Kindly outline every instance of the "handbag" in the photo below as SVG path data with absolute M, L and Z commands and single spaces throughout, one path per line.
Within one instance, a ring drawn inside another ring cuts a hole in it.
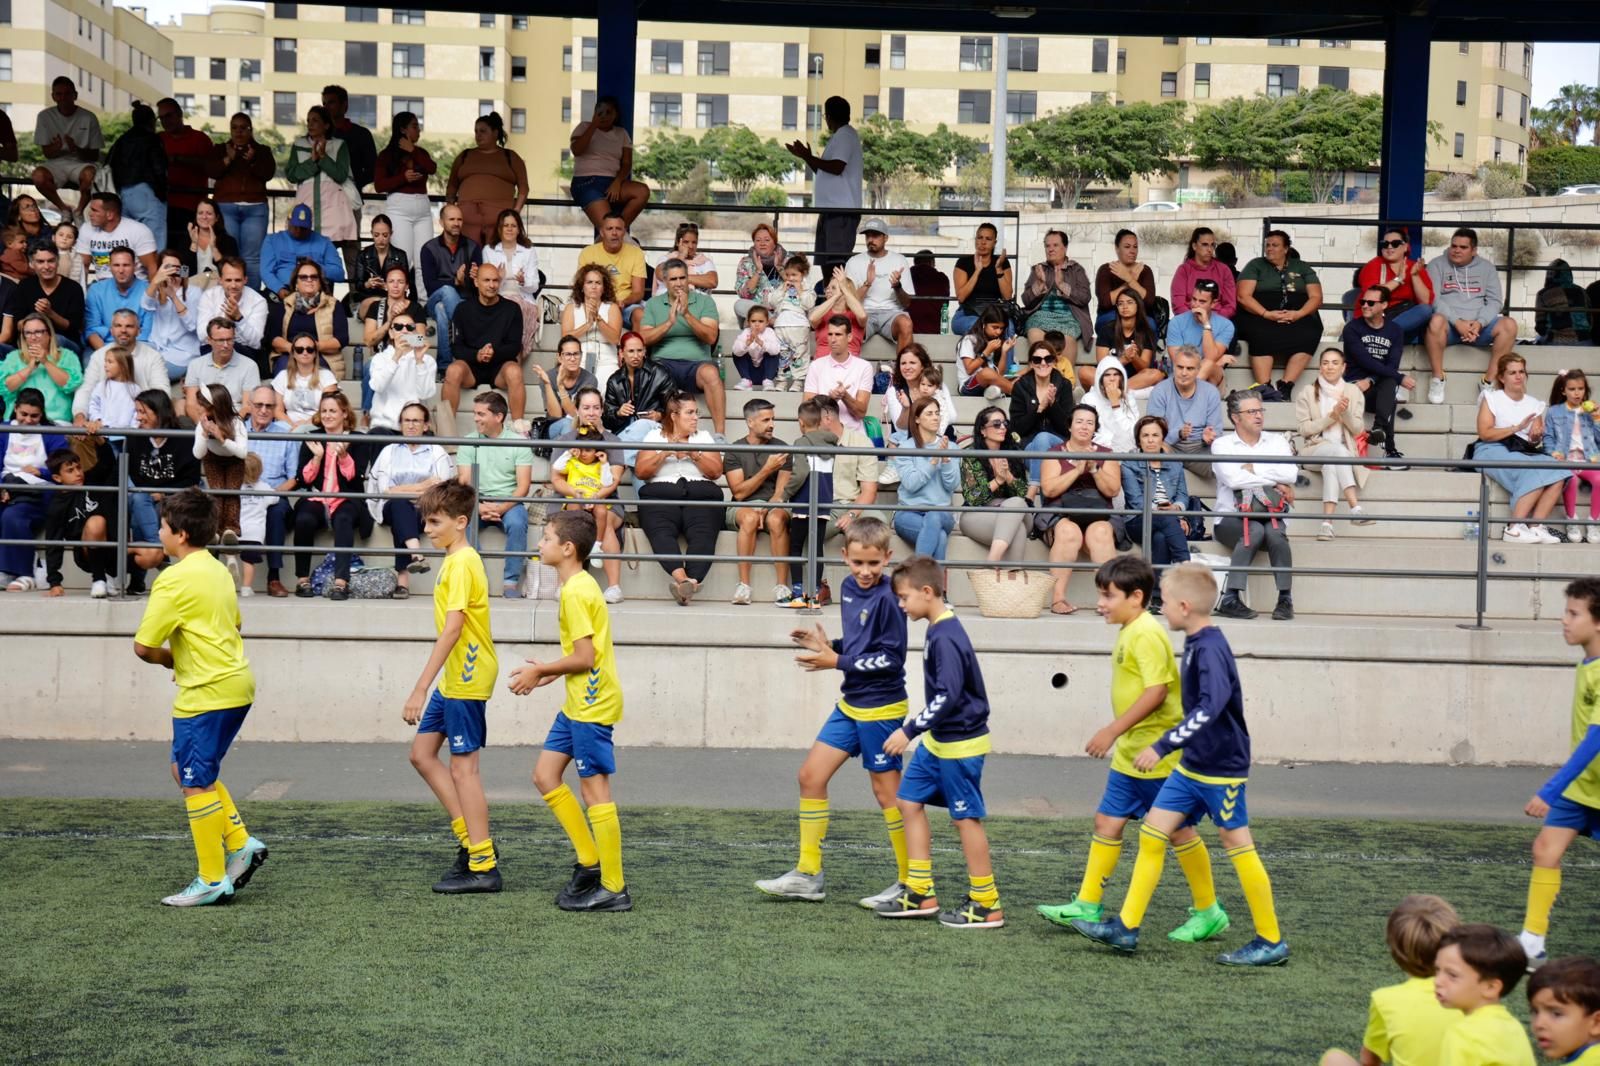
M 351 597 L 355 599 L 391 599 L 398 586 L 397 574 L 392 567 L 366 567 L 352 568 L 348 586 Z
M 311 576 L 311 590 L 316 597 L 330 595 L 334 587 L 336 563 L 335 553 L 329 552 L 314 570 Z M 364 566 L 362 557 L 352 554 L 350 558 L 352 578 L 356 569 Z
M 1033 619 L 1040 615 L 1049 601 L 1052 590 L 1052 579 L 1048 572 L 1010 569 L 998 572 L 992 569 L 982 568 L 967 571 L 980 612 L 983 617 Z

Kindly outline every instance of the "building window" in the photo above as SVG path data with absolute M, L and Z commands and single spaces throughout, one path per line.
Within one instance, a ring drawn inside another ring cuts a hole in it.
M 1453 147 L 1453 154 L 1456 159 L 1464 158 L 1465 152 L 1465 138 L 1463 133 L 1458 132 L 1454 134 Z
M 1180 38 L 1175 36 L 1167 37 L 1163 36 L 1162 41 L 1163 45 L 1176 45 L 1180 43 Z
M 799 98 L 794 96 L 784 96 L 782 100 L 782 130 L 796 130 L 798 126 Z
M 593 114 L 598 94 L 597 90 L 584 89 L 580 91 L 579 101 L 581 117 L 586 119 Z
M 178 79 L 193 79 L 195 75 L 195 59 L 191 56 L 174 56 L 174 77 Z
M 0 24 L 12 24 L 12 4 L 11 0 L 0 0 Z
M 293 38 L 274 38 L 273 59 L 274 71 L 278 73 L 295 73 L 297 69 L 297 39 Z
M 493 13 L 480 13 L 479 20 L 480 29 L 491 29 L 495 28 L 496 22 L 496 15 Z
M 1037 116 L 1037 93 L 1033 91 L 1007 91 L 1006 120 L 1009 125 L 1019 125 L 1034 121 Z
M 1300 43 L 1300 39 L 1294 38 L 1268 38 L 1266 43 L 1270 46 L 1283 47 L 1298 47 Z
M 783 76 L 787 78 L 799 78 L 800 46 L 797 42 L 784 43 L 783 50 Z
M 1340 90 L 1349 91 L 1349 67 L 1332 67 L 1324 66 L 1319 68 L 1318 82 L 1319 86 L 1331 86 Z
M 275 18 L 287 20 L 294 20 L 298 18 L 298 3 L 273 3 L 273 14 Z
M 419 26 L 425 24 L 425 12 L 420 9 L 394 9 L 392 13 L 392 20 L 394 25 L 412 25 Z
M 496 81 L 495 64 L 495 48 L 479 48 L 479 58 L 478 81 Z
M 1093 105 L 1102 105 L 1106 103 L 1108 99 L 1108 93 L 1104 91 L 1092 91 L 1090 95 L 1090 103 Z
M 1506 42 L 1500 42 L 1498 46 L 1498 51 L 1497 66 L 1501 69 L 1507 69 L 1507 46 Z
M 1118 75 L 1125 75 L 1127 70 L 1127 49 L 1117 49 L 1117 64 L 1116 71 Z
M 1275 99 L 1295 94 L 1298 90 L 1299 67 L 1293 66 L 1282 66 L 1272 65 L 1267 67 L 1266 86 L 1266 95 Z
M 1528 123 L 1529 99 L 1526 95 L 1519 93 L 1520 109 L 1518 125 L 1522 128 L 1526 128 Z
M 1466 41 L 1460 41 L 1458 45 L 1458 50 L 1459 54 L 1464 56 L 1469 54 L 1470 50 L 1470 42 Z
M 864 95 L 862 103 L 861 116 L 864 119 L 870 117 L 879 113 L 879 95 Z
M 572 122 L 572 101 L 571 97 L 561 97 L 561 102 L 560 121 L 564 124 Z
M 894 120 L 904 120 L 904 88 L 891 88 L 889 92 L 889 119 Z
M 573 53 L 572 46 L 568 45 L 562 48 L 561 69 L 564 72 L 571 72 Z
M 524 56 L 511 56 L 511 78 L 513 82 L 525 82 L 527 79 L 527 58 Z
M 963 71 L 987 71 L 992 69 L 993 53 L 993 37 L 970 37 L 964 36 L 960 38 L 959 69 Z
M 226 95 L 214 94 L 209 96 L 209 115 L 215 117 L 226 117 Z M 290 125 L 295 122 L 295 117 L 291 113 Z M 291 112 L 293 111 L 293 104 L 291 98 Z
M 649 99 L 650 126 L 659 127 L 680 127 L 682 123 L 682 95 L 677 93 L 651 93 Z
M 1197 63 L 1194 67 L 1194 82 L 1193 99 L 1210 99 L 1211 63 Z
M 580 68 L 582 72 L 595 72 L 597 68 L 597 61 L 598 51 L 597 38 L 585 37 L 581 41 Z
M 1496 97 L 1496 105 L 1495 118 L 1499 120 L 1503 119 L 1505 107 L 1505 86 L 1497 86 Z
M 511 111 L 511 122 L 510 131 L 513 133 L 525 133 L 527 125 L 527 113 L 525 109 L 519 108 L 513 108 Z
M 1526 156 L 1527 150 L 1525 146 L 1519 144 L 1518 149 L 1518 166 L 1526 166 Z
M 1495 136 L 1493 144 L 1493 161 L 1497 163 L 1502 162 L 1502 139 Z
M 349 76 L 376 76 L 377 62 L 377 46 L 375 42 L 361 42 L 351 41 L 345 43 L 345 74 Z M 409 46 L 396 46 L 397 54 L 401 48 Z
M 987 124 L 990 120 L 990 90 L 961 90 L 958 95 L 958 106 L 957 123 L 966 125 Z
M 821 105 L 812 104 L 807 106 L 807 129 L 821 129 L 823 124 L 823 109 Z
M 478 99 L 478 117 L 484 117 L 491 113 L 495 110 L 494 101 L 490 99 Z
M 227 81 L 226 63 L 226 59 L 214 58 L 209 60 L 208 67 L 210 80 L 219 81 Z
M 242 59 L 240 63 L 240 82 L 259 82 L 261 78 L 261 59 Z
M 698 74 L 702 76 L 728 76 L 730 67 L 730 42 L 713 42 L 703 41 L 698 43 L 697 60 Z
M 1176 71 L 1171 72 L 1162 72 L 1160 82 L 1160 97 L 1169 99 L 1177 97 L 1177 86 L 1178 76 Z
M 420 123 L 425 120 L 425 100 L 421 98 L 401 97 L 397 96 L 392 98 L 392 108 L 395 113 L 408 112 L 413 114 Z
M 1456 104 L 1459 106 L 1465 106 L 1467 101 L 1468 91 L 1468 83 L 1464 80 L 1458 80 L 1456 84 Z
M 1007 68 L 1011 71 L 1036 72 L 1038 68 L 1039 37 L 1012 37 L 1008 39 L 1007 58 Z
M 193 94 L 180 93 L 174 95 L 175 102 L 179 105 L 181 111 L 186 115 L 194 112 L 195 108 L 195 100 Z
M 1210 46 L 1214 39 L 1210 37 L 1194 37 L 1194 43 L 1198 46 Z
M 709 128 L 724 127 L 728 125 L 728 96 L 724 94 L 698 94 L 697 99 L 696 110 L 696 127 L 704 129 Z
M 1533 52 L 1533 46 L 1524 44 L 1523 53 L 1523 77 L 1527 79 L 1531 80 L 1532 76 Z
M 374 7 L 365 7 L 347 6 L 345 10 L 347 23 L 376 23 L 378 19 L 378 9 Z
M 823 76 L 824 68 L 824 58 L 822 53 L 809 53 L 807 59 L 807 68 L 808 76 L 819 79 Z
M 512 29 L 515 31 L 526 31 L 529 27 L 529 21 L 527 16 L 521 15 L 514 15 L 512 18 Z
M 653 40 L 651 46 L 651 73 L 661 75 L 681 75 L 683 71 L 683 41 Z
M 890 68 L 897 70 L 905 69 L 906 63 L 906 35 L 890 35 Z
M 864 66 L 868 69 L 879 69 L 881 66 L 881 44 L 867 44 L 864 48 Z
M 297 101 L 295 92 L 275 91 L 273 95 L 273 121 L 276 126 L 294 126 L 297 121 Z
M 250 96 L 240 98 L 240 110 L 249 116 L 254 120 L 261 118 L 261 101 L 260 97 Z
M 1350 46 L 1350 39 L 1319 39 L 1319 48 L 1329 49 L 1338 48 L 1348 49 Z
M 378 119 L 377 96 L 372 94 L 349 94 L 348 117 L 357 124 L 370 128 L 376 127 Z

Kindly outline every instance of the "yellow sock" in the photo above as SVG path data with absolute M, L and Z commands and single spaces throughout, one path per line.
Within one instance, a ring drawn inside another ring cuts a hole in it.
M 1173 849 L 1190 887 L 1194 909 L 1206 910 L 1216 905 L 1216 896 L 1209 855 L 1202 839 L 1197 837 L 1191 841 Z
M 599 857 L 602 886 L 611 892 L 621 892 L 625 886 L 622 864 L 620 825 L 616 805 L 612 803 L 592 805 L 587 811 Z
M 237 808 L 224 784 L 219 780 L 213 785 L 222 805 L 223 813 L 227 821 L 224 837 L 224 846 L 229 851 L 237 851 L 248 841 L 249 835 Z
M 470 848 L 470 840 L 466 824 L 464 817 L 453 818 L 450 824 L 451 830 L 458 840 L 461 848 Z
M 904 885 L 908 876 L 908 864 L 904 830 L 902 817 L 897 807 L 885 807 L 882 811 L 887 826 L 892 848 L 896 856 L 897 868 L 897 880 Z
M 586 866 L 597 865 L 599 859 L 593 835 L 576 798 L 568 786 L 563 784 L 542 797 L 571 841 L 575 849 L 577 863 Z
M 969 896 L 976 903 L 989 909 L 998 909 L 999 895 L 994 876 L 991 874 L 983 877 L 969 876 L 970 883 Z
M 909 890 L 925 896 L 933 894 L 932 858 L 924 860 L 913 859 L 908 861 L 908 870 L 905 884 Z
M 469 870 L 473 873 L 484 873 L 495 869 L 496 861 L 491 838 L 486 837 L 483 841 L 468 844 L 469 862 Z
M 1120 915 L 1123 926 L 1136 931 L 1142 924 L 1149 904 L 1163 871 L 1166 849 L 1171 841 L 1166 834 L 1147 825 L 1141 825 L 1138 851 L 1130 884 Z
M 1528 932 L 1541 937 L 1547 935 L 1550 915 L 1558 895 L 1561 881 L 1561 872 L 1559 868 L 1548 868 L 1535 866 L 1532 871 L 1528 892 L 1526 914 L 1523 928 Z
M 1281 933 L 1277 919 L 1270 880 L 1253 844 L 1228 850 L 1227 854 L 1234 866 L 1250 909 L 1256 933 L 1263 939 L 1275 943 L 1281 941 Z
M 1100 903 L 1103 898 L 1105 885 L 1114 871 L 1120 857 L 1122 840 L 1092 835 L 1091 847 L 1082 883 L 1076 898 L 1089 903 Z
M 800 798 L 799 803 L 800 853 L 796 868 L 799 872 L 810 875 L 820 873 L 822 866 L 821 845 L 826 836 L 829 820 L 829 804 L 827 799 L 814 799 Z
M 219 882 L 225 877 L 225 860 L 224 837 L 227 827 L 227 820 L 223 812 L 223 805 L 217 793 L 213 791 L 184 797 L 198 862 L 198 872 L 201 879 L 211 884 Z

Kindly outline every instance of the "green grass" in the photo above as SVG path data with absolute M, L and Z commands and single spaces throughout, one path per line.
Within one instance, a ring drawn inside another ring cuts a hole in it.
M 1164 940 L 1188 903 L 1180 870 L 1170 861 L 1137 955 L 1118 958 L 1036 917 L 1032 904 L 1066 899 L 1081 873 L 1088 823 L 996 818 L 989 828 L 1009 924 L 1001 932 L 958 934 L 924 923 L 884 923 L 854 906 L 854 898 L 884 886 L 893 871 L 876 814 L 836 814 L 828 850 L 829 901 L 817 905 L 764 899 L 749 884 L 792 865 L 795 820 L 786 812 L 623 809 L 625 863 L 637 910 L 627 915 L 563 915 L 551 901 L 569 871 L 570 850 L 543 808 L 503 805 L 494 812 L 509 891 L 494 897 L 444 898 L 428 890 L 454 852 L 435 809 L 418 805 L 255 803 L 244 812 L 272 859 L 232 906 L 179 912 L 155 904 L 192 877 L 193 857 L 178 802 L 9 801 L 0 812 L 0 909 L 7 937 L 0 963 L 0 1045 L 8 1062 L 210 1063 L 797 1062 L 1305 1063 L 1330 1045 L 1357 1046 L 1370 988 L 1397 979 L 1382 942 L 1385 913 L 1407 891 L 1438 891 L 1469 918 L 1516 927 L 1525 891 L 1530 828 L 1294 820 L 1262 821 L 1256 828 L 1294 955 L 1286 969 L 1239 972 L 1214 965 L 1212 956 L 1249 938 L 1249 915 L 1227 861 L 1213 848 L 1219 892 L 1235 923 L 1219 944 L 1182 946 Z M 1571 855 L 1552 945 L 1558 953 L 1600 951 L 1600 892 L 1593 849 Z M 935 870 L 947 897 L 965 885 L 950 824 L 935 819 Z M 1107 897 L 1119 903 L 1131 864 L 1131 848 Z M 1520 987 L 1512 1007 L 1525 1017 Z

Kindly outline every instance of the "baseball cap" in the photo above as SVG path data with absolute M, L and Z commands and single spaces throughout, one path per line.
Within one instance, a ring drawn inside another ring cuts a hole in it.
M 858 233 L 862 234 L 866 234 L 875 232 L 887 235 L 889 232 L 888 226 L 881 217 L 868 217 L 859 228 Z
M 296 227 L 311 228 L 313 224 L 313 218 L 311 209 L 308 204 L 301 203 L 294 206 L 288 217 L 288 224 Z

